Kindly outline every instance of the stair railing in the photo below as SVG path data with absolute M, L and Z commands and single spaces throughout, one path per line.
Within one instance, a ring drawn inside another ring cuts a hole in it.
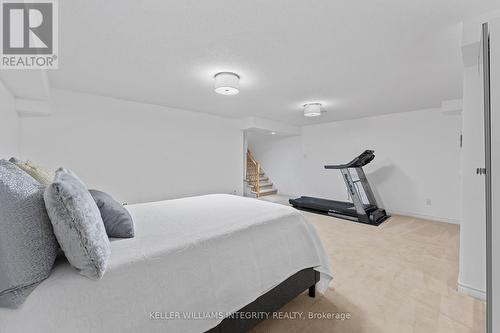
M 260 179 L 260 164 L 255 160 L 250 151 L 251 150 L 247 150 L 247 173 L 246 171 L 247 180 L 248 184 L 252 187 L 253 187 L 254 192 L 256 192 L 256 196 L 259 197 L 260 193 L 260 187 L 259 183 Z

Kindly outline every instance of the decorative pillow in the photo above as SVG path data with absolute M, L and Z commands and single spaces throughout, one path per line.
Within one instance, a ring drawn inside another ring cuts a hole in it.
M 27 173 L 36 180 L 43 185 L 48 185 L 53 181 L 54 177 L 54 173 L 41 166 L 36 165 L 29 161 L 22 161 L 14 157 L 12 157 L 9 161 L 13 163 L 18 167 Z
M 43 198 L 44 187 L 34 179 L 13 164 L 5 160 L 0 160 L 0 307 L 16 308 L 22 304 L 31 292 L 38 284 L 49 276 L 58 252 L 59 246 L 52 230 L 52 226 L 46 211 Z
M 89 191 L 97 205 L 100 211 L 103 220 L 107 235 L 110 237 L 121 238 L 134 238 L 134 224 L 132 218 L 127 210 L 120 203 L 115 200 L 107 193 L 100 191 L 91 189 Z
M 71 171 L 61 168 L 56 171 L 54 182 L 45 189 L 44 198 L 47 211 L 53 226 L 56 237 L 64 253 L 71 265 L 77 269 L 83 275 L 92 279 L 100 279 L 105 272 L 111 251 L 110 243 L 98 208 L 86 187 Z

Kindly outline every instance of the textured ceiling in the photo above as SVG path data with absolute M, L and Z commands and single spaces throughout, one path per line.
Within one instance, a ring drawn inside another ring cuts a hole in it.
M 165 0 L 134 1 L 112 0 L 59 1 L 60 33 L 60 69 L 49 73 L 50 84 L 55 87 L 233 117 L 255 116 L 299 125 L 435 107 L 444 100 L 460 98 L 462 89 L 462 69 L 460 53 L 461 22 L 464 18 L 491 10 L 496 1 L 432 0 L 377 0 L 349 1 L 313 0 L 301 1 L 281 0 L 251 1 L 217 0 L 206 1 L 192 0 L 175 1 Z M 241 75 L 241 93 L 235 96 L 220 96 L 213 92 L 213 75 L 219 71 L 234 71 Z M 324 102 L 327 113 L 319 118 L 309 119 L 302 117 L 301 104 L 314 101 Z

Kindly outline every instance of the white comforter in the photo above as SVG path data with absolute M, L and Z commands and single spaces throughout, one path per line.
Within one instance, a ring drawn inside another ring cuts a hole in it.
M 136 223 L 136 238 L 112 241 L 112 254 L 106 274 L 101 281 L 92 281 L 75 272 L 64 259 L 58 262 L 51 276 L 37 287 L 19 310 L 0 309 L 0 332 L 203 332 L 215 326 L 222 320 L 214 312 L 229 313 L 238 310 L 301 269 L 315 267 L 321 274 L 321 280 L 317 287 L 320 293 L 326 289 L 331 277 L 328 261 L 316 232 L 300 213 L 293 208 L 252 199 L 228 195 L 208 195 L 202 196 L 127 206 Z M 195 316 L 202 319 L 182 319 L 186 316 Z

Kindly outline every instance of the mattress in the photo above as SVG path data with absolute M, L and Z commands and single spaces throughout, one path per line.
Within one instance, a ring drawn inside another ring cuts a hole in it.
M 238 196 L 216 194 L 126 206 L 133 218 L 136 226 L 136 238 L 111 240 L 112 251 L 109 266 L 102 280 L 92 281 L 78 274 L 64 258 L 58 260 L 50 277 L 38 286 L 19 310 L 0 309 L 0 332 L 191 332 L 203 332 L 219 324 L 226 315 L 240 309 L 300 270 L 311 266 L 321 273 L 317 289 L 320 293 L 325 291 L 332 276 L 325 252 L 314 229 L 299 212 L 290 207 Z

